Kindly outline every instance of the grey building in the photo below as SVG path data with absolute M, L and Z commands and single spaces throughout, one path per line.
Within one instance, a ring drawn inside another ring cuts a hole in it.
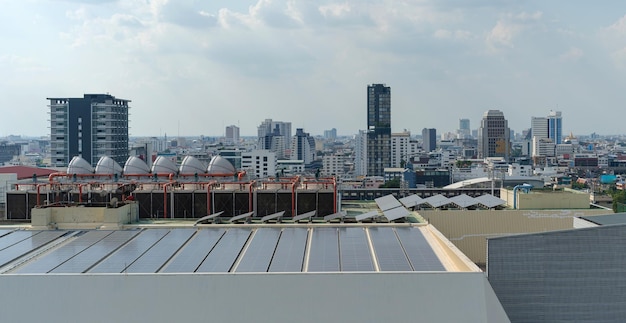
M 423 146 L 423 150 L 426 152 L 431 152 L 435 150 L 436 150 L 436 145 L 437 141 L 436 136 L 436 129 L 432 128 L 424 128 L 422 131 Z
M 391 166 L 391 88 L 383 84 L 372 84 L 367 87 L 367 175 L 372 176 L 384 176 L 384 168 Z
M 489 110 L 484 113 L 478 133 L 478 158 L 497 157 L 503 157 L 508 161 L 510 153 L 510 149 L 511 145 L 510 140 L 510 131 L 508 126 L 508 122 L 504 117 L 503 111 L 495 110 Z
M 67 166 L 70 160 L 75 156 L 80 156 L 95 166 L 102 155 L 110 157 L 119 164 L 123 164 L 128 158 L 128 142 L 129 104 L 130 100 L 120 99 L 108 94 L 85 94 L 83 98 L 46 98 L 49 100 L 51 136 L 50 140 L 51 160 L 52 166 L 59 167 Z

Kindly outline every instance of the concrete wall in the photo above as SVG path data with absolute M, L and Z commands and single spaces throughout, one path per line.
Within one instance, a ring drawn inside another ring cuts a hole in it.
M 607 210 L 591 209 L 582 210 L 450 210 L 446 211 L 438 210 L 421 210 L 417 212 L 438 230 L 475 263 L 482 265 L 486 263 L 486 239 L 490 237 L 568 229 L 573 229 L 573 217 L 606 214 Z
M 0 286 L 5 293 L 0 293 L 0 303 L 4 305 L 0 315 L 1 322 L 305 322 L 510 322 L 483 273 L 333 273 L 329 274 L 239 274 L 109 275 L 0 275 Z
M 531 191 L 528 193 L 524 193 L 518 190 L 517 195 L 516 207 L 521 210 L 530 209 L 588 209 L 590 201 L 590 193 L 577 193 L 565 191 Z M 512 189 L 501 189 L 500 194 L 500 198 L 506 201 L 508 207 L 513 208 L 515 198 Z
M 37 230 L 54 229 L 119 229 L 125 224 L 137 222 L 138 218 L 138 203 L 129 203 L 116 208 L 94 207 L 79 206 L 73 207 L 57 207 L 33 208 L 31 212 L 32 219 L 31 222 L 32 227 Z

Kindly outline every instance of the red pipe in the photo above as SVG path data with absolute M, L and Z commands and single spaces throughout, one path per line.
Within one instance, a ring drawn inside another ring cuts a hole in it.
M 249 183 L 249 208 L 248 212 L 252 212 L 253 210 L 253 194 L 252 189 L 253 191 L 253 185 L 256 181 L 254 180 Z
M 296 176 L 293 182 L 292 183 L 292 215 L 290 216 L 294 217 L 296 215 L 295 212 L 296 212 L 295 207 L 295 187 L 296 185 L 299 181 L 299 176 Z
M 54 178 L 56 177 L 67 176 L 67 174 L 66 173 L 58 172 L 57 173 L 53 173 L 49 175 L 49 182 L 53 182 Z
M 336 178 L 333 178 L 333 192 L 334 190 L 333 199 L 333 213 L 337 213 L 337 187 Z
M 163 184 L 164 196 L 164 214 L 163 218 L 167 218 L 167 186 L 170 186 L 176 182 L 170 181 L 170 182 Z M 170 178 L 171 180 L 171 177 Z
M 42 186 L 46 186 L 49 184 L 37 184 L 36 187 L 37 197 L 36 202 L 36 206 L 39 207 L 40 205 L 40 187 Z

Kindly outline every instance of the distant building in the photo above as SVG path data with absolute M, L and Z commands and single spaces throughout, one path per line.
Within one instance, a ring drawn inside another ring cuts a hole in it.
M 354 172 L 356 176 L 366 176 L 368 167 L 367 166 L 367 131 L 363 130 L 359 130 L 359 133 L 355 137 L 354 162 Z
M 498 157 L 502 157 L 506 160 L 509 160 L 510 148 L 510 131 L 508 126 L 508 122 L 504 117 L 503 111 L 495 110 L 489 110 L 484 113 L 478 133 L 478 152 L 479 158 Z
M 466 139 L 471 137 L 470 121 L 471 120 L 463 118 L 465 119 L 459 119 L 459 128 L 457 132 L 457 138 L 462 139 Z
M 436 150 L 437 137 L 436 133 L 436 129 L 432 128 L 425 128 L 422 130 L 423 146 L 423 150 L 426 152 L 430 152 Z
M 406 131 L 400 133 L 391 133 L 391 163 L 392 167 L 403 167 L 409 159 L 414 152 L 411 151 L 410 138 L 410 132 Z
M 373 84 L 368 86 L 367 91 L 367 128 L 368 132 L 367 141 L 367 176 L 384 176 L 384 168 L 391 166 L 391 88 L 383 84 Z
M 289 153 L 291 136 L 291 123 L 289 122 L 274 121 L 271 119 L 266 119 L 258 128 L 258 133 L 259 149 L 269 150 L 275 153 L 277 159 L 286 159 L 289 157 Z
M 50 133 L 51 165 L 55 167 L 62 167 L 67 166 L 70 160 L 75 156 L 79 156 L 86 160 L 94 167 L 102 156 L 110 157 L 119 164 L 123 164 L 128 159 L 129 141 L 129 106 L 130 100 L 116 98 L 108 94 L 85 94 L 83 98 L 48 98 L 50 111 Z
M 561 111 L 550 111 L 550 112 L 547 118 L 548 122 L 548 137 L 552 139 L 555 144 L 560 144 L 563 142 L 562 125 L 562 120 Z
M 344 172 L 345 156 L 338 154 L 332 154 L 328 155 L 324 155 L 322 159 L 323 163 L 323 167 L 321 171 L 323 176 L 335 176 L 342 175 Z
M 315 160 L 316 153 L 315 146 L 315 142 L 314 138 L 309 135 L 309 133 L 304 132 L 302 128 L 296 128 L 296 135 L 292 138 L 291 145 L 291 160 L 303 160 L 306 166 L 310 164 Z
M 267 150 L 254 150 L 249 152 L 243 152 L 241 155 L 241 168 L 246 171 L 248 175 L 254 178 L 265 178 L 276 175 L 276 165 L 277 161 L 275 153 Z
M 336 128 L 332 128 L 332 129 L 324 131 L 324 138 L 328 140 L 335 140 L 337 137 L 337 132 Z
M 227 126 L 225 130 L 225 141 L 228 143 L 235 143 L 239 142 L 240 138 L 240 129 L 238 126 L 232 125 L 231 126 Z
M 18 144 L 14 144 L 0 143 L 0 165 L 5 162 L 11 161 L 10 160 L 14 157 L 19 156 L 21 151 L 21 146 Z

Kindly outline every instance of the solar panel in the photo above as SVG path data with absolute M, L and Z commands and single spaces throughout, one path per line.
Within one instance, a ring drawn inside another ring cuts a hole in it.
M 313 211 L 307 212 L 303 214 L 297 215 L 294 218 L 293 216 L 293 221 L 296 222 L 304 219 L 308 219 L 314 216 L 315 216 L 316 212 L 315 210 Z
M 124 272 L 131 273 L 156 273 L 189 239 L 196 231 L 191 229 L 184 229 L 173 229 L 164 237 L 155 244 L 134 262 L 124 270 Z
M 209 221 L 209 220 L 213 220 L 218 217 L 225 212 L 223 211 L 219 211 L 221 212 L 214 213 L 210 215 L 205 216 L 198 219 L 194 224 L 194 226 L 201 223 L 205 223 Z
M 390 221 L 396 220 L 410 215 L 410 213 L 405 207 L 401 206 L 396 208 L 388 210 L 383 211 L 385 217 Z
M 73 240 L 59 247 L 28 263 L 14 272 L 19 273 L 46 273 L 52 270 L 69 259 L 82 252 L 89 247 L 113 232 L 111 231 L 88 231 Z
M 308 230 L 305 228 L 284 228 L 281 234 L 268 271 L 271 272 L 301 272 L 308 235 Z
M 250 212 L 236 216 L 233 217 L 228 221 L 232 223 L 240 220 L 244 219 L 248 220 L 246 219 L 250 217 L 254 214 L 254 211 Z
M 462 195 L 455 196 L 449 199 L 450 201 L 451 202 L 459 206 L 459 207 L 466 208 L 470 206 L 475 205 L 479 203 L 479 201 L 474 198 L 469 196 L 465 194 L 460 194 Z
M 374 210 L 376 211 L 372 211 L 355 216 L 355 220 L 358 221 L 363 221 L 363 220 L 375 217 L 379 215 L 378 211 Z
M 195 272 L 228 272 L 238 257 L 242 249 L 251 233 L 252 232 L 248 229 L 231 228 L 225 233 L 213 249 L 198 268 Z
M 412 266 L 415 271 L 446 271 L 446 270 L 419 228 L 400 227 L 396 229 L 397 234 L 408 257 Z
M 340 270 L 339 263 L 339 256 L 338 233 L 337 228 L 315 228 L 312 232 L 311 246 L 309 255 L 308 270 L 310 272 L 324 272 L 331 271 L 335 272 Z
M 481 204 L 489 208 L 491 208 L 505 204 L 507 202 L 503 200 L 490 194 L 486 194 L 476 198 L 477 201 Z
M 0 232 L 0 237 L 1 237 L 14 231 L 15 230 L 5 229 L 1 229 Z
M 47 244 L 63 235 L 68 233 L 68 231 L 41 231 L 40 233 L 36 234 L 29 238 L 25 239 L 6 248 L 0 252 L 0 267 L 1 267 L 18 258 L 30 252 L 35 250 L 44 245 Z
M 368 229 L 369 233 L 378 263 L 380 271 L 411 271 L 412 269 L 399 241 L 391 227 L 373 227 Z
M 340 267 L 341 271 L 374 271 L 374 268 L 364 228 L 357 227 L 339 228 L 339 236 L 340 256 L 341 260 Z
M 324 221 L 328 222 L 335 219 L 340 218 L 344 218 L 346 214 L 342 211 L 336 213 L 324 216 Z
M 375 201 L 378 206 L 382 211 L 398 207 L 403 205 L 391 194 L 381 197 L 375 199 Z
M 425 199 L 424 200 L 423 202 L 430 204 L 431 206 L 436 208 L 450 203 L 449 199 L 441 194 L 437 194 L 437 195 L 432 196 Z
M 258 228 L 255 233 L 236 269 L 237 272 L 267 272 L 279 239 L 281 232 L 280 228 Z
M 417 195 L 415 194 L 409 196 L 399 199 L 399 200 L 404 206 L 408 208 L 417 206 L 418 205 L 422 203 L 423 203 L 423 199 Z
M 16 231 L 12 233 L 7 235 L 0 238 L 0 250 L 2 250 L 21 241 L 29 238 L 35 235 L 36 234 L 40 233 L 40 231 Z
M 174 272 L 183 273 L 188 273 L 195 272 L 196 270 L 216 244 L 226 231 L 225 229 L 214 229 L 212 228 L 199 230 L 192 238 L 165 267 L 160 271 L 163 272 L 170 273 Z
M 54 273 L 81 273 L 87 271 L 92 266 L 105 257 L 117 249 L 140 232 L 139 230 L 119 230 L 112 233 L 69 260 L 49 272 Z
M 109 256 L 87 271 L 90 273 L 121 273 L 138 258 L 157 242 L 165 236 L 170 231 L 167 229 L 145 229 L 137 235 L 131 240 Z
M 267 215 L 261 218 L 261 222 L 266 222 L 270 220 L 277 219 L 280 221 L 280 218 L 284 215 L 285 211 L 281 211 L 273 214 Z

